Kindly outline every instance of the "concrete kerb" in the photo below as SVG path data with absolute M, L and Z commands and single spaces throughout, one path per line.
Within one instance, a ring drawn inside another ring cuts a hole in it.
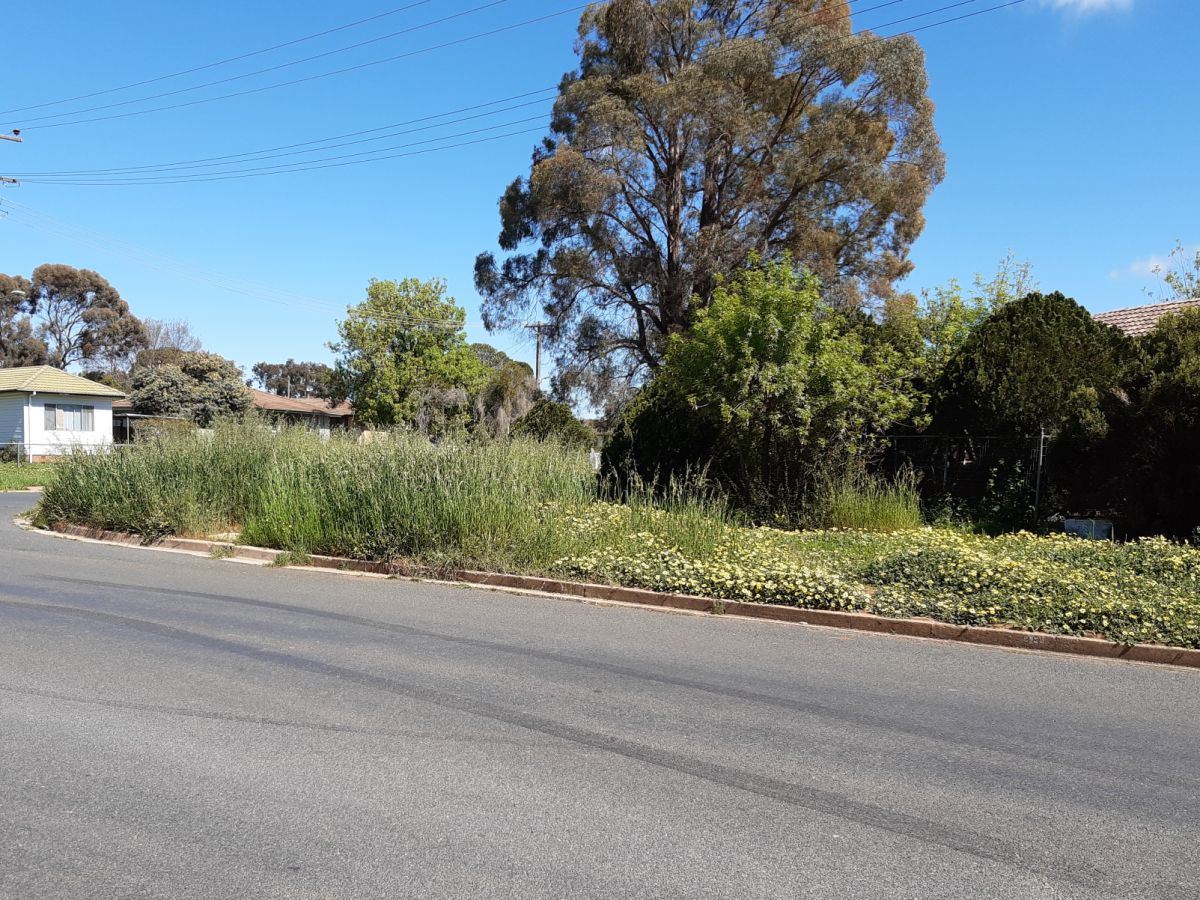
M 309 556 L 307 568 L 379 577 L 398 577 L 466 585 L 572 599 L 817 626 L 945 641 L 1200 669 L 1200 650 L 1145 644 L 1126 645 L 1102 639 L 1028 632 L 1001 628 L 954 625 L 926 619 L 897 619 L 865 613 L 820 610 L 736 601 L 722 601 L 704 597 L 538 577 L 466 570 L 457 570 L 436 575 L 394 564 L 317 555 Z M 282 551 L 218 541 L 169 537 L 148 542 L 138 535 L 59 523 L 51 531 L 60 535 L 117 544 L 211 556 L 217 549 L 222 557 L 246 562 L 275 563 Z M 18 521 L 24 527 L 34 530 L 30 523 Z

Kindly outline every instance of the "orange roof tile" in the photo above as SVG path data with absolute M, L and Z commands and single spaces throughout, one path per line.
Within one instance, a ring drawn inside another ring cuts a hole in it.
M 1188 300 L 1181 300 L 1157 303 L 1136 307 L 1112 310 L 1094 315 L 1096 320 L 1119 329 L 1131 337 L 1138 337 L 1149 333 L 1154 330 L 1160 318 L 1166 315 L 1179 313 L 1188 309 L 1200 308 L 1200 298 Z

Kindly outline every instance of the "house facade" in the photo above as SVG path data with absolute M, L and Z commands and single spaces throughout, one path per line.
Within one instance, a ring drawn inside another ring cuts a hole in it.
M 78 449 L 99 449 L 112 445 L 112 404 L 125 396 L 120 390 L 47 366 L 0 369 L 0 454 L 36 461 L 51 459 Z
M 270 419 L 281 424 L 303 425 L 328 438 L 333 430 L 349 429 L 353 420 L 353 410 L 350 404 L 345 402 L 333 406 L 326 400 L 319 398 L 299 398 L 287 397 L 251 388 L 254 407 Z

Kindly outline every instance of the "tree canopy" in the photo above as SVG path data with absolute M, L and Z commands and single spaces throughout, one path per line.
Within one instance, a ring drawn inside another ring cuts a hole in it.
M 508 434 L 514 422 L 526 415 L 534 401 L 538 391 L 532 368 L 526 363 L 515 361 L 502 351 L 483 343 L 476 343 L 469 346 L 488 372 L 487 380 L 475 396 L 475 425 L 484 429 L 492 436 L 502 437 Z
M 1093 462 L 1090 497 L 1094 506 L 1115 508 L 1135 534 L 1160 533 L 1179 538 L 1200 539 L 1200 479 L 1196 478 L 1200 449 L 1200 310 L 1189 310 L 1180 314 L 1161 317 L 1154 331 L 1138 340 L 1139 357 L 1130 367 L 1123 386 L 1127 402 L 1115 406 L 1109 437 Z
M 62 369 L 76 363 L 97 360 L 109 362 L 127 357 L 146 345 L 145 327 L 130 311 L 128 305 L 108 281 L 96 272 L 60 264 L 46 264 L 36 268 L 32 275 L 30 292 L 23 307 L 34 318 L 36 335 L 47 345 L 49 364 Z
M 1080 304 L 1058 292 L 1043 294 L 1035 292 L 1002 307 L 973 330 L 946 366 L 933 388 L 933 429 L 950 434 L 1037 436 L 1043 427 L 1053 434 L 1065 428 L 1104 431 L 1103 405 L 1116 389 L 1132 350 L 1129 340 L 1115 329 L 1097 322 Z
M 548 338 L 558 366 L 559 392 L 585 386 L 598 398 L 612 384 L 636 378 L 659 365 L 671 335 L 685 331 L 712 298 L 721 278 L 744 266 L 754 254 L 769 259 L 787 255 L 821 277 L 828 299 L 846 306 L 891 295 L 893 283 L 908 272 L 907 250 L 923 228 L 922 206 L 943 174 L 944 160 L 934 126 L 922 51 L 911 37 L 882 40 L 868 31 L 853 31 L 847 3 L 822 0 L 611 0 L 591 6 L 580 21 L 580 69 L 563 77 L 548 136 L 534 152 L 530 174 L 511 183 L 500 202 L 502 261 L 487 251 L 476 260 L 476 279 L 488 327 L 512 327 L 538 311 L 549 319 Z
M 710 306 L 698 312 L 693 332 L 673 337 L 657 375 L 625 413 L 606 451 L 605 465 L 623 476 L 635 474 L 646 482 L 697 474 L 703 469 L 747 506 L 765 512 L 781 512 L 826 472 L 845 468 L 869 454 L 892 425 L 910 415 L 912 402 L 904 380 L 911 376 L 905 357 L 891 353 L 883 343 L 869 347 L 859 330 L 841 319 L 845 311 L 822 304 L 816 277 L 796 270 L 786 260 L 755 266 L 716 288 Z
M 243 381 L 242 372 L 233 362 L 215 354 L 199 351 L 175 351 L 174 362 L 157 365 L 136 367 L 133 373 L 130 400 L 137 414 L 190 419 L 201 427 L 208 427 L 218 418 L 243 415 L 252 408 L 252 396 Z
M 339 340 L 329 345 L 338 357 L 330 379 L 332 399 L 352 401 L 357 421 L 370 426 L 406 425 L 436 430 L 451 429 L 466 421 L 470 413 L 470 399 L 488 379 L 487 369 L 467 344 L 464 331 L 465 313 L 447 293 L 444 281 L 397 280 L 371 280 L 365 301 L 349 309 L 347 318 L 338 324 Z
M 543 441 L 553 441 L 569 447 L 588 448 L 596 443 L 596 433 L 576 417 L 568 404 L 551 400 L 546 397 L 539 397 L 525 415 L 516 422 L 512 429 L 513 437 L 528 437 Z
M 323 398 L 328 396 L 330 389 L 329 381 L 332 370 L 327 364 L 316 362 L 298 362 L 290 358 L 285 363 L 259 362 L 252 367 L 252 373 L 262 390 L 284 396 L 308 398 L 312 397 Z
M 135 353 L 146 345 L 146 333 L 142 322 L 130 312 L 128 305 L 108 281 L 96 272 L 60 264 L 45 264 L 34 270 L 31 277 L 0 275 L 0 364 L 16 366 L 49 364 L 64 369 L 73 364 L 99 365 L 108 372 L 124 371 Z
M 14 367 L 44 365 L 50 360 L 47 345 L 35 333 L 32 320 L 27 311 L 27 302 L 32 292 L 32 285 L 25 277 L 0 274 L 0 367 Z

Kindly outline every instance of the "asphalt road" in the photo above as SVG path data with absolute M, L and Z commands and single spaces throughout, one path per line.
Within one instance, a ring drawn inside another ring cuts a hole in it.
M 0 897 L 7 898 L 830 898 L 1198 898 L 1200 886 L 1200 672 L 1047 655 L 292 570 L 69 541 L 20 531 L 9 523 L 33 498 L 0 494 Z

